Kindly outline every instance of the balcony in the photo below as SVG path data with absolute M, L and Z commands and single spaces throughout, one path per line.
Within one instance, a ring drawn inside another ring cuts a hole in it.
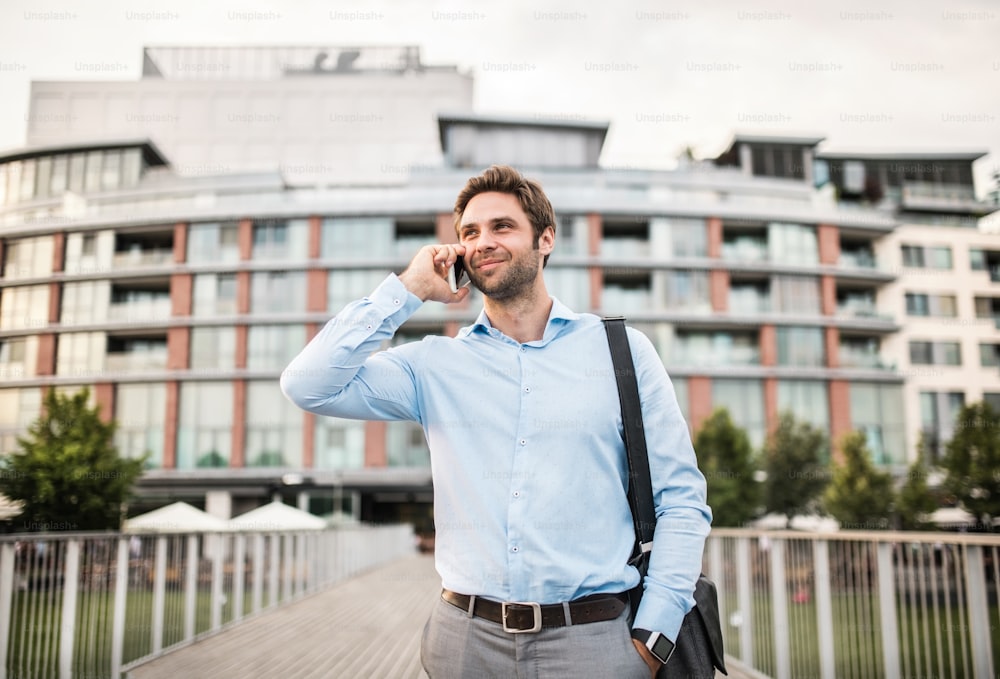
M 105 361 L 105 368 L 108 372 L 117 373 L 157 372 L 167 368 L 167 353 L 165 345 L 162 350 L 108 352 Z
M 739 238 L 731 240 L 727 240 L 723 242 L 721 252 L 723 260 L 745 262 L 765 262 L 769 260 L 769 255 L 768 246 L 766 240 L 751 238 Z
M 668 365 L 692 367 L 718 367 L 741 366 L 755 366 L 760 365 L 760 353 L 758 347 L 752 346 L 715 347 L 710 348 L 689 346 L 678 344 L 671 351 Z
M 135 298 L 128 301 L 112 303 L 109 307 L 108 319 L 112 322 L 147 323 L 164 322 L 170 318 L 172 312 L 170 296 L 162 295 Z
M 601 243 L 601 256 L 607 258 L 642 258 L 649 257 L 651 252 L 651 247 L 650 242 L 646 240 L 623 238 L 604 238 Z
M 838 362 L 840 367 L 845 368 L 856 368 L 882 370 L 894 370 L 895 366 L 885 362 L 877 352 L 851 348 L 841 345 L 838 355 Z
M 904 209 L 920 211 L 932 211 L 982 215 L 988 214 L 994 210 L 995 206 L 977 200 L 972 186 L 961 184 L 946 184 L 926 182 L 905 182 L 902 187 L 900 199 L 901 205 Z
M 115 234 L 115 249 L 113 257 L 113 263 L 116 269 L 126 269 L 163 266 L 170 265 L 173 261 L 173 230 L 160 230 L 156 231 L 122 232 Z
M 848 268 L 867 269 L 878 270 L 880 267 L 871 250 L 846 250 L 842 249 L 837 263 L 839 267 Z
M 127 251 L 114 253 L 113 264 L 116 269 L 124 269 L 148 267 L 163 266 L 170 265 L 173 261 L 173 250 L 159 249 L 153 249 L 145 250 L 138 248 L 133 248 Z

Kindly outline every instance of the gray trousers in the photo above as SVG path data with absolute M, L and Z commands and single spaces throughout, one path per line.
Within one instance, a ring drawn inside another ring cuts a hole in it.
M 424 629 L 421 645 L 421 663 L 430 679 L 604 679 L 650 679 L 650 670 L 632 643 L 628 621 L 628 608 L 614 620 L 562 627 L 544 628 L 538 633 L 513 634 L 504 632 L 500 624 L 472 616 L 439 598 Z

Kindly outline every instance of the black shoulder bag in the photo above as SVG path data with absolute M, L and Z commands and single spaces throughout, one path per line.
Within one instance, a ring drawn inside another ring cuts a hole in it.
M 635 526 L 636 543 L 629 563 L 637 567 L 643 580 L 647 573 L 656 521 L 645 436 L 636 376 L 625 325 L 625 319 L 621 317 L 609 317 L 604 320 L 618 387 L 629 466 L 629 479 L 628 498 Z M 671 659 L 657 674 L 658 679 L 710 679 L 715 676 L 715 668 L 726 674 L 717 592 L 714 583 L 702 574 L 697 581 L 694 593 L 695 607 L 684 617 Z M 643 592 L 643 581 L 629 594 L 634 616 Z

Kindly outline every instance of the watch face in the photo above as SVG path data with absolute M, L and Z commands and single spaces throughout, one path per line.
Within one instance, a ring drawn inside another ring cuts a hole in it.
M 672 642 L 662 634 L 657 633 L 655 641 L 650 649 L 650 650 L 661 662 L 666 663 L 670 657 L 674 649 L 674 643 Z

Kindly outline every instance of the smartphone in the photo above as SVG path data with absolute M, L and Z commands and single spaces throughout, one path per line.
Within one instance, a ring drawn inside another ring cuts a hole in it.
M 464 260 L 462 257 L 458 257 L 455 263 L 448 273 L 448 280 L 452 293 L 458 293 L 458 287 L 464 284 L 466 275 L 464 264 Z

